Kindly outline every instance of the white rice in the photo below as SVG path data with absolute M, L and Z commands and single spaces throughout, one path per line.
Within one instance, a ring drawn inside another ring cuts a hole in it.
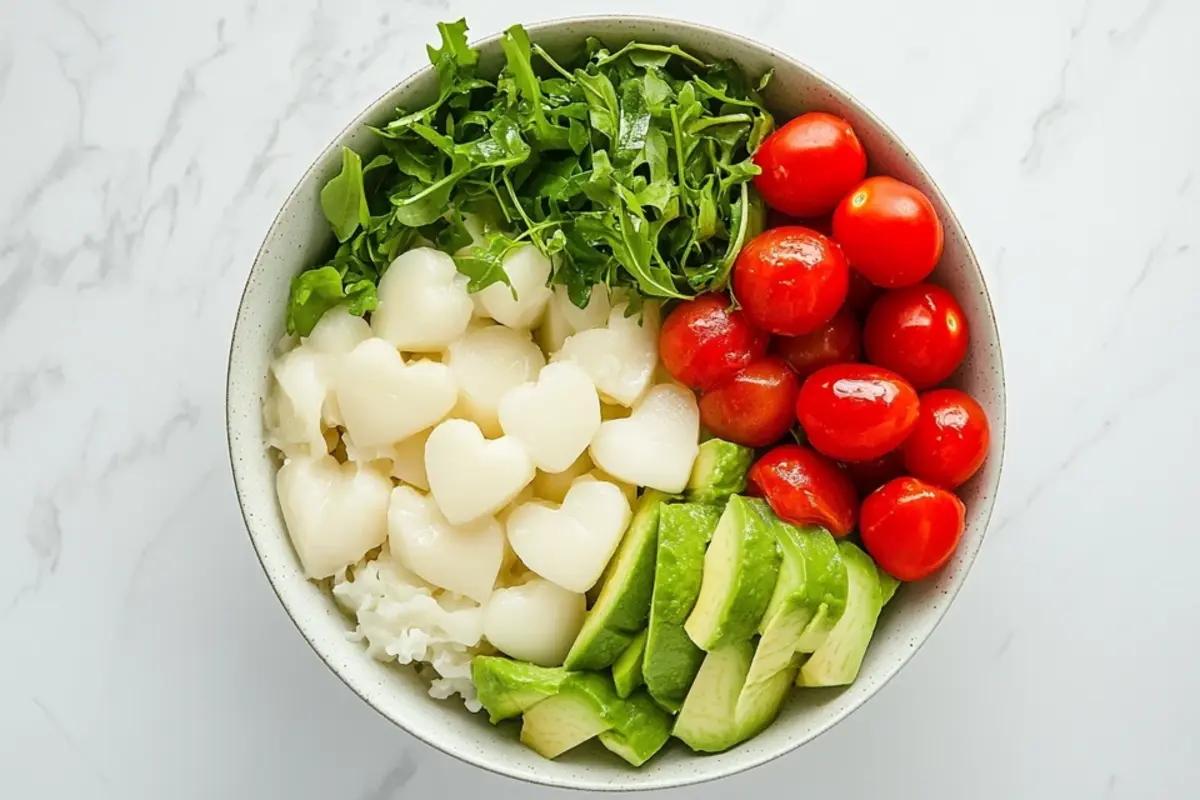
M 480 710 L 470 673 L 471 660 L 478 653 L 491 651 L 483 640 L 483 608 L 470 599 L 432 587 L 393 559 L 385 545 L 377 558 L 362 561 L 334 576 L 333 595 L 338 604 L 356 618 L 357 624 L 349 640 L 366 642 L 368 655 L 378 660 L 417 665 L 418 672 L 431 682 L 430 695 L 441 700 L 459 694 L 471 712 Z

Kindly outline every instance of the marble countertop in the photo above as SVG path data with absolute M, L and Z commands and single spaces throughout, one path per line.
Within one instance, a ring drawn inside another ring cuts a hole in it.
M 271 218 L 311 158 L 365 105 L 422 63 L 435 21 L 467 15 L 476 35 L 569 12 L 653 12 L 722 26 L 784 48 L 841 83 L 891 124 L 930 168 L 973 237 L 998 308 L 1009 382 L 1009 435 L 1005 474 L 993 526 L 971 577 L 940 629 L 909 666 L 858 713 L 804 749 L 748 774 L 666 796 L 695 798 L 764 795 L 865 798 L 1183 798 L 1200 779 L 1200 595 L 1194 586 L 1200 545 L 1195 516 L 1200 340 L 1191 327 L 1200 311 L 1200 6 L 1190 0 L 1057 0 L 861 2 L 562 0 L 328 0 L 0 0 L 0 651 L 0 776 L 6 796 L 29 798 L 413 798 L 431 795 L 542 799 L 557 794 L 468 768 L 399 732 L 342 687 L 286 620 L 249 547 L 232 489 L 222 425 L 227 342 L 245 274 Z

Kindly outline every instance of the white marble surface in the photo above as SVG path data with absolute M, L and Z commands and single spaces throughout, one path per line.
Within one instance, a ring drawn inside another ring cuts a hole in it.
M 312 156 L 363 106 L 420 64 L 435 21 L 467 15 L 477 35 L 568 12 L 651 11 L 721 25 L 791 51 L 855 93 L 907 139 L 955 204 L 984 262 L 1000 317 L 1009 381 L 1009 448 L 996 520 L 973 575 L 940 629 L 902 674 L 853 717 L 803 750 L 749 774 L 670 795 L 936 798 L 1180 798 L 1194 796 L 1200 773 L 1200 603 L 1196 511 L 1200 282 L 1200 5 L 1190 0 L 1009 0 L 1004 3 L 645 0 L 485 2 L 481 0 L 0 0 L 0 786 L 9 798 L 414 798 L 428 795 L 544 798 L 558 793 L 485 774 L 419 744 L 370 711 L 328 672 L 291 626 L 259 570 L 238 514 L 225 453 L 222 398 L 227 342 L 244 275 L 270 219 Z

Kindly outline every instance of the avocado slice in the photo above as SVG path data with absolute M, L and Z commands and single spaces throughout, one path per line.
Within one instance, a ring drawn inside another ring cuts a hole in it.
M 885 607 L 892 598 L 899 586 L 900 581 L 892 576 L 876 565 L 880 582 L 881 596 L 881 605 Z
M 836 541 L 826 529 L 815 525 L 795 526 L 777 519 L 774 526 L 782 557 L 779 576 L 761 626 L 762 636 L 757 646 L 741 701 L 757 706 L 761 701 L 760 694 L 775 692 L 773 681 L 778 673 L 792 666 L 796 652 L 811 623 L 821 613 L 823 626 L 832 614 L 840 618 L 848 590 L 848 583 Z
M 647 637 L 647 631 L 643 629 L 634 639 L 613 665 L 613 678 L 617 693 L 622 698 L 628 698 L 638 688 L 644 684 L 642 667 Z
M 557 694 L 569 673 L 561 667 L 548 668 L 495 656 L 476 656 L 471 663 L 472 679 L 475 686 L 478 700 L 488 712 L 490 720 L 493 724 L 524 713 L 542 701 Z
M 721 517 L 720 509 L 711 505 L 688 503 L 661 507 L 652 597 L 643 666 L 643 675 L 647 689 L 655 701 L 668 711 L 678 711 L 703 661 L 704 654 L 692 641 L 684 629 L 684 624 L 695 603 L 701 587 L 706 547 Z
M 854 544 L 844 540 L 838 543 L 839 551 L 847 572 L 849 591 L 844 613 L 824 642 L 804 664 L 799 673 L 797 685 L 815 687 L 848 685 L 856 678 L 882 607 L 882 594 L 878 571 L 873 561 Z
M 720 439 L 713 438 L 701 444 L 685 492 L 685 497 L 689 502 L 710 503 L 724 502 L 729 496 L 745 491 L 747 483 L 746 476 L 754 458 L 755 450 Z
M 566 668 L 598 670 L 611 666 L 626 649 L 647 623 L 654 583 L 655 560 L 660 514 L 666 495 L 654 490 L 647 490 L 638 501 L 635 513 L 612 561 L 600 592 L 564 662 Z
M 618 717 L 613 728 L 599 734 L 600 741 L 607 748 L 634 766 L 641 766 L 661 749 L 670 738 L 672 723 L 670 715 L 658 706 L 646 692 L 636 692 L 618 707 Z
M 772 596 L 779 569 L 781 557 L 776 543 L 774 517 L 765 501 L 733 495 L 729 499 L 705 556 L 701 589 L 693 609 L 684 626 L 691 640 L 703 650 L 709 651 L 738 640 L 748 640 L 757 631 Z
M 562 683 L 557 694 L 544 700 L 525 711 L 520 737 L 521 741 L 544 757 L 552 759 L 613 727 L 614 707 L 621 702 L 613 690 L 611 682 L 602 675 L 590 673 L 575 673 L 569 675 Z

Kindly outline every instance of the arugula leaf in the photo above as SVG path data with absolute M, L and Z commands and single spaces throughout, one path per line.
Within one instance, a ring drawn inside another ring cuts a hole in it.
M 288 303 L 287 320 L 287 333 L 307 336 L 326 312 L 348 299 L 350 312 L 360 316 L 375 309 L 377 304 L 376 287 L 372 280 L 363 279 L 344 287 L 342 275 L 333 265 L 304 271 L 293 280 Z
M 651 119 L 644 91 L 644 84 L 639 81 L 629 81 L 622 85 L 622 95 L 619 111 L 618 132 L 613 159 L 617 165 L 629 164 L 642 153 L 650 126 Z
M 365 227 L 369 222 L 370 214 L 364 189 L 362 162 L 358 154 L 349 148 L 343 147 L 341 172 L 325 185 L 320 193 L 320 202 L 324 215 L 331 225 L 339 242 L 346 242 L 361 225 Z
M 615 141 L 618 129 L 619 111 L 616 93 L 612 81 L 604 74 L 590 75 L 582 70 L 577 70 L 575 74 L 576 81 L 582 86 L 590 112 L 589 116 L 591 127 L 607 137 L 610 142 Z
M 474 247 L 462 254 L 455 254 L 453 257 L 459 272 L 469 278 L 468 291 L 474 293 L 496 282 L 501 282 L 512 287 L 509 278 L 503 267 L 503 262 L 508 253 L 522 244 L 505 234 L 498 232 L 492 232 L 486 235 L 484 245 Z M 516 292 L 513 288 L 513 295 L 516 300 Z

